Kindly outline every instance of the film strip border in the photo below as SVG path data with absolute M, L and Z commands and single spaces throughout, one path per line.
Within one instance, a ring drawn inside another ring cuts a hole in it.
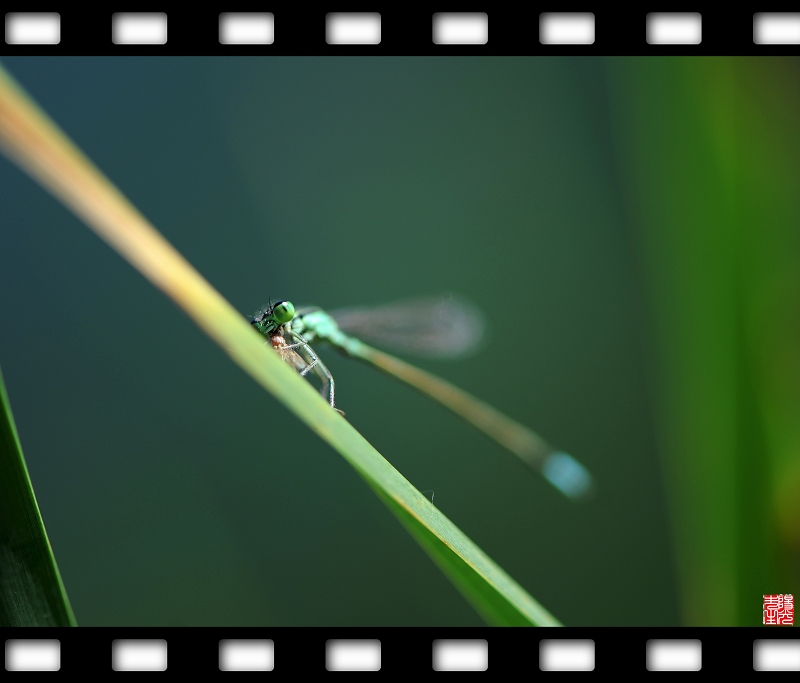
M 182 675 L 246 670 L 293 674 L 360 670 L 411 673 L 454 670 L 488 671 L 507 674 L 577 671 L 619 673 L 645 673 L 649 671 L 693 671 L 715 676 L 753 671 L 800 671 L 800 641 L 789 628 L 684 628 L 578 627 L 559 629 L 504 628 L 212 628 L 112 628 L 80 627 L 76 628 L 1 628 L 5 643 L 5 667 L 7 671 L 44 670 L 86 674 L 126 670 L 158 670 Z
M 6 11 L 3 55 L 344 55 L 672 55 L 794 55 L 800 53 L 800 12 L 770 12 L 714 9 L 685 12 L 663 12 L 623 9 L 594 12 L 553 12 L 546 8 L 495 10 L 488 12 L 441 12 L 412 9 L 353 13 L 316 11 L 297 4 L 261 12 L 231 12 L 184 8 L 152 12 L 122 12 L 76 9 L 54 12 Z

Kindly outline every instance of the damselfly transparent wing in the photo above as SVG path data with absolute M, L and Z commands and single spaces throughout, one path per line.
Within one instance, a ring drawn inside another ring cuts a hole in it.
M 471 303 L 452 294 L 440 296 L 404 301 L 379 306 L 342 309 L 329 312 L 343 332 L 376 346 L 419 357 L 446 359 L 462 358 L 476 352 L 485 334 L 486 325 L 484 315 Z

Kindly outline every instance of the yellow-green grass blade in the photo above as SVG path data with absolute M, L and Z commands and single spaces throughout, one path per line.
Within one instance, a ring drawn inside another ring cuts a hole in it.
M 373 487 L 376 492 L 420 545 L 468 601 L 489 624 L 511 626 L 557 626 L 562 625 L 506 575 L 492 581 L 483 580 L 482 573 L 468 558 L 491 562 L 480 550 L 480 557 L 473 552 L 451 551 L 443 537 L 433 532 L 429 526 L 418 519 L 395 500 L 387 497 L 383 490 Z M 514 599 L 503 599 L 502 594 L 513 595 Z M 517 604 L 526 604 L 526 610 L 520 610 Z M 463 542 L 472 543 L 459 532 Z M 423 504 L 429 502 L 423 498 Z
M 3 378 L 0 372 L 0 626 L 75 626 L 75 619 L 58 570 L 34 493 L 24 458 Z
M 68 207 L 147 278 L 185 311 L 233 360 L 343 456 L 376 491 L 459 588 L 491 623 L 507 625 L 559 625 L 555 619 L 423 496 L 303 379 L 271 350 L 244 318 L 177 252 L 8 75 L 0 67 L 0 145 L 6 154 Z

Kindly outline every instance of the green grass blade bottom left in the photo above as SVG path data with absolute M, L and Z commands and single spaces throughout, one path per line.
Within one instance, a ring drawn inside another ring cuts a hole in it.
M 0 373 L 0 626 L 76 626 L 75 618 L 65 591 L 32 487 L 3 379 Z

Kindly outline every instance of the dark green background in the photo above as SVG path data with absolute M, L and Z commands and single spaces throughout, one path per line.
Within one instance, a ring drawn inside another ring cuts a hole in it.
M 477 356 L 455 363 L 419 363 L 525 423 L 582 460 L 596 476 L 600 494 L 590 504 L 574 506 L 506 453 L 444 410 L 371 369 L 329 353 L 325 357 L 337 381 L 337 400 L 351 422 L 420 490 L 435 491 L 435 504 L 562 622 L 572 625 L 679 624 L 674 559 L 655 430 L 653 365 L 637 250 L 622 201 L 606 61 L 569 59 L 255 59 L 24 59 L 3 60 L 13 75 L 159 230 L 243 313 L 251 313 L 271 297 L 335 308 L 455 291 L 477 303 L 491 319 L 490 341 Z M 481 620 L 343 459 L 247 377 L 176 308 L 41 188 L 3 158 L 0 162 L 0 361 L 41 511 L 78 621 L 82 625 L 479 625 Z

